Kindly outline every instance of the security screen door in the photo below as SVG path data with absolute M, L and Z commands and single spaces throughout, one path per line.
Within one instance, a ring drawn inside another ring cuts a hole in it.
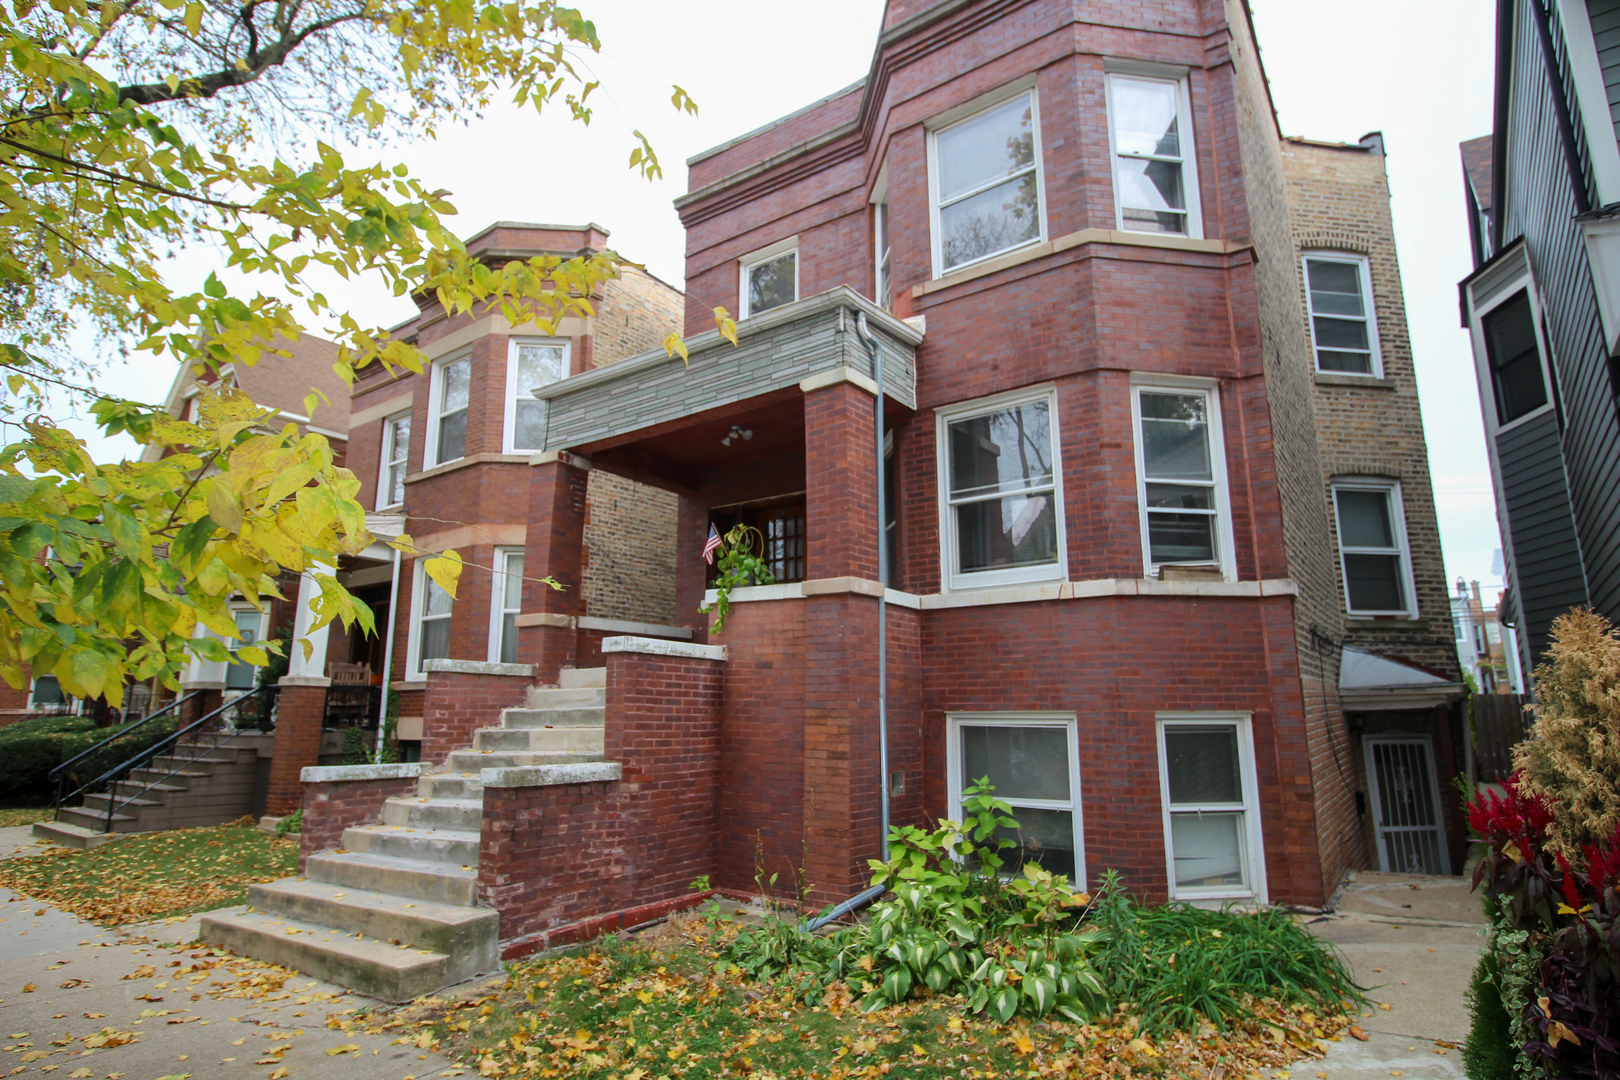
M 1450 874 L 1439 811 L 1439 794 L 1430 740 L 1427 736 L 1368 737 L 1367 741 L 1368 775 L 1371 786 L 1380 869 L 1387 872 L 1441 875 Z

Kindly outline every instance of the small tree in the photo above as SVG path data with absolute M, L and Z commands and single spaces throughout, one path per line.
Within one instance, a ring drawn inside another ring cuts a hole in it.
M 1547 659 L 1535 671 L 1537 701 L 1532 735 L 1514 749 L 1515 768 L 1521 772 L 1520 789 L 1528 795 L 1539 796 L 1552 815 L 1545 846 L 1577 866 L 1583 865 L 1584 849 L 1609 844 L 1620 831 L 1620 634 L 1607 619 L 1589 609 L 1575 609 L 1553 621 Z

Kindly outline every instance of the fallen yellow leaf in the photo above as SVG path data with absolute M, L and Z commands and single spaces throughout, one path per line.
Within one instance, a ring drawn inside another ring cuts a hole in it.
M 344 1044 L 339 1046 L 326 1049 L 325 1052 L 328 1056 L 336 1056 L 348 1052 L 352 1052 L 358 1055 L 360 1048 L 358 1044 Z
M 268 1074 L 268 1080 L 281 1080 L 290 1075 L 290 1070 L 286 1067 L 281 1067 Z

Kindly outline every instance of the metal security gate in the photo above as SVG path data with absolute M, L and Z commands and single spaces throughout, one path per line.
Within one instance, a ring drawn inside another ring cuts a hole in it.
M 1450 874 L 1449 861 L 1443 840 L 1438 785 L 1433 763 L 1432 745 L 1428 736 L 1371 736 L 1366 740 L 1367 768 L 1374 810 L 1380 869 L 1389 872 L 1438 875 Z

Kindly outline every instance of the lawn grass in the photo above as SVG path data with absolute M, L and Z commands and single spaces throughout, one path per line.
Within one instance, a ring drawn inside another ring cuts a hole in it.
M 429 1001 L 429 1019 L 402 1042 L 449 1051 L 478 1076 L 642 1080 L 707 1080 L 725 1077 L 760 1077 L 781 1080 L 995 1080 L 1006 1077 L 1097 1075 L 1128 1077 L 1208 1076 L 1218 1068 L 1234 1078 L 1268 1074 L 1302 1057 L 1320 1056 L 1321 1040 L 1335 1040 L 1349 1021 L 1267 1001 L 1253 1002 L 1253 1018 L 1219 1033 L 1209 1026 L 1149 1041 L 1129 1007 L 1090 1024 L 1015 1020 L 1006 1026 L 966 1012 L 957 998 L 925 996 L 866 1015 L 855 1007 L 849 989 L 836 983 L 823 1004 L 809 1007 L 784 987 L 751 983 L 719 957 L 728 929 L 693 919 L 673 923 L 649 941 L 604 941 L 568 955 L 533 959 L 515 964 L 502 991 L 450 1006 Z
M 0 828 L 4 828 L 31 825 L 37 822 L 50 820 L 53 816 L 53 810 L 48 806 L 42 807 L 12 807 L 0 808 Z
M 245 902 L 247 885 L 296 874 L 298 841 L 269 837 L 243 818 L 245 823 L 138 834 L 98 847 L 82 850 L 63 848 L 0 862 L 0 885 L 103 925 L 113 926 L 193 913 Z

